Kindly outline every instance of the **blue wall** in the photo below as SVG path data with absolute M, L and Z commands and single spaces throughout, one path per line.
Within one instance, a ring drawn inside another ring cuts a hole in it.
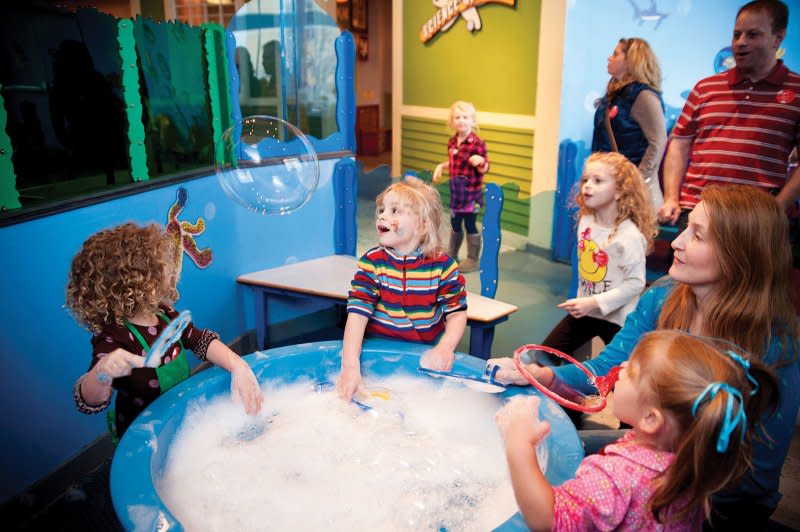
M 559 138 L 560 152 L 552 247 L 555 258 L 569 261 L 575 245 L 575 238 L 568 206 L 574 199 L 573 186 L 580 175 L 583 163 L 590 151 L 593 125 L 594 101 L 604 93 L 609 76 L 606 70 L 607 59 L 621 37 L 639 37 L 647 40 L 658 56 L 664 80 L 662 87 L 667 108 L 667 125 L 671 125 L 680 113 L 687 95 L 697 81 L 714 73 L 718 54 L 725 48 L 730 46 L 736 13 L 746 1 L 716 0 L 656 0 L 657 12 L 666 14 L 657 27 L 655 20 L 640 20 L 635 17 L 634 4 L 645 10 L 650 7 L 650 0 L 569 0 L 564 40 L 564 61 Z M 783 44 L 784 52 L 783 60 L 791 70 L 800 71 L 800 0 L 784 0 L 790 11 L 789 27 Z
M 63 307 L 67 277 L 71 260 L 84 240 L 94 232 L 127 221 L 166 223 L 167 210 L 175 200 L 179 185 L 188 191 L 188 201 L 179 219 L 195 222 L 198 217 L 204 217 L 207 231 L 195 238 L 199 247 L 213 249 L 213 262 L 202 271 L 184 254 L 178 308 L 190 309 L 197 324 L 217 330 L 226 342 L 255 327 L 251 291 L 235 283 L 236 275 L 334 253 L 334 203 L 331 178 L 336 160 L 320 161 L 320 185 L 310 202 L 297 212 L 286 216 L 263 216 L 246 210 L 226 198 L 213 175 L 144 193 L 0 229 L 0 270 L 4 305 L 0 305 L 0 345 L 6 383 L 2 388 L 0 467 L 2 474 L 0 501 L 9 498 L 60 465 L 105 431 L 105 415 L 88 416 L 77 412 L 71 399 L 72 384 L 88 368 L 91 354 L 89 333 L 82 330 Z

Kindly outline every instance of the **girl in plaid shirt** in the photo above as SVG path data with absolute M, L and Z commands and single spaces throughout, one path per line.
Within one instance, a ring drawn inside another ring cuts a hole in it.
M 476 227 L 477 214 L 483 203 L 483 177 L 489 168 L 486 145 L 472 130 L 476 125 L 476 110 L 470 102 L 456 101 L 450 108 L 449 125 L 456 133 L 448 142 L 448 162 L 438 164 L 434 171 L 433 181 L 438 182 L 445 167 L 449 167 L 450 183 L 451 232 L 448 251 L 450 256 L 457 260 L 457 254 L 464 237 L 461 227 L 463 222 L 467 234 L 468 257 L 460 265 L 460 271 L 465 272 L 475 271 L 478 266 L 481 243 L 481 236 Z

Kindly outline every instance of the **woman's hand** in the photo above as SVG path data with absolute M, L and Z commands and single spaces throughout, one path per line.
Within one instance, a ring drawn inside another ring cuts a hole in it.
M 357 391 L 362 388 L 363 383 L 359 367 L 344 366 L 341 371 L 338 379 L 336 383 L 336 391 L 339 397 L 349 402 Z
M 531 384 L 528 381 L 517 368 L 513 358 L 507 357 L 503 358 L 495 358 L 487 361 L 487 371 L 491 373 L 495 366 L 499 367 L 495 376 L 495 380 L 504 385 L 511 385 L 526 386 Z M 552 369 L 534 364 L 526 365 L 526 370 L 539 382 L 546 387 L 550 386 L 555 378 Z
M 538 445 L 550 431 L 549 423 L 540 421 L 538 417 L 538 411 L 540 400 L 538 396 L 514 396 L 496 414 L 495 419 L 502 436 L 507 445 L 512 442 L 523 442 L 533 446 Z
M 247 414 L 254 415 L 260 411 L 264 398 L 263 393 L 256 378 L 249 365 L 243 359 L 237 359 L 241 362 L 235 365 L 231 372 L 231 394 L 234 401 L 241 401 Z
M 435 347 L 424 352 L 420 358 L 420 366 L 424 368 L 440 371 L 451 371 L 453 366 L 455 353 L 440 344 Z
M 581 318 L 586 316 L 593 310 L 597 309 L 598 305 L 595 298 L 591 295 L 586 297 L 580 297 L 567 300 L 557 306 L 562 309 L 566 310 L 569 314 L 575 318 Z

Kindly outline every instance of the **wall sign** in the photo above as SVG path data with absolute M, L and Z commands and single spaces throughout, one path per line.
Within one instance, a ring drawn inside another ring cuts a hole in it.
M 446 31 L 455 23 L 458 16 L 464 18 L 468 31 L 479 31 L 483 25 L 477 8 L 482 5 L 492 3 L 501 4 L 512 7 L 515 5 L 515 0 L 432 0 L 433 5 L 438 8 L 434 15 L 422 26 L 419 36 L 421 42 L 425 43 L 435 36 L 439 31 Z

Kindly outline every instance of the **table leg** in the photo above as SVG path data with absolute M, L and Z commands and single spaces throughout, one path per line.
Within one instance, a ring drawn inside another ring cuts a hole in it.
M 477 325 L 472 325 L 470 329 L 470 337 L 469 354 L 476 357 L 487 360 L 491 357 L 491 349 L 494 333 L 494 325 L 485 326 Z
M 267 349 L 269 340 L 268 325 L 268 295 L 265 290 L 255 289 L 254 291 L 255 307 L 256 334 L 257 340 L 257 346 L 258 350 Z

